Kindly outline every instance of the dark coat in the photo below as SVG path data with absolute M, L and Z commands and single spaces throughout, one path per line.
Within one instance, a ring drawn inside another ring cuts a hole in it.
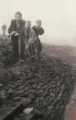
M 37 36 L 44 34 L 44 29 L 41 27 L 39 28 L 35 26 L 33 26 L 33 30 L 34 30 Z
M 12 19 L 11 24 L 8 30 L 9 34 L 13 32 L 14 31 L 18 33 L 20 35 L 16 36 L 14 35 L 16 34 L 11 35 L 11 39 L 12 43 L 13 53 L 14 57 L 18 59 L 20 56 L 23 60 L 24 56 L 25 45 L 24 40 L 25 42 L 25 21 L 23 20 L 18 21 L 14 20 L 13 21 Z
M 21 35 L 22 35 L 26 34 L 24 33 L 25 29 L 25 21 L 24 20 L 20 20 L 17 24 L 17 21 L 15 19 L 11 21 L 11 24 L 8 30 L 9 33 L 13 32 L 14 31 L 15 31 Z
M 44 29 L 42 27 L 38 28 L 37 26 L 33 26 L 32 28 L 34 31 L 36 35 L 37 39 L 34 45 L 35 47 L 38 51 L 39 53 L 42 49 L 42 46 L 39 36 L 44 34 Z

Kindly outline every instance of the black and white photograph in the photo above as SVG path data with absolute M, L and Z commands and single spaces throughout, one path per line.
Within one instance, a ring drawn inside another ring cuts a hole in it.
M 76 120 L 76 80 L 75 82 L 76 76 L 76 0 L 0 0 L 0 120 Z

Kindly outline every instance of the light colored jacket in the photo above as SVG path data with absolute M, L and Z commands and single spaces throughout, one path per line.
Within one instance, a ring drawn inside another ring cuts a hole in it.
M 37 39 L 37 37 L 35 31 L 31 28 L 27 30 L 25 27 L 25 47 L 28 48 L 30 44 L 34 43 Z

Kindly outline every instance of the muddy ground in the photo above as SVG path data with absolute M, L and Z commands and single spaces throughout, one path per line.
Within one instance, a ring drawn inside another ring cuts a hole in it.
M 0 114 L 1 120 L 5 111 L 5 113 L 6 114 L 7 113 L 7 109 L 10 110 L 12 106 L 23 100 L 24 101 L 27 99 L 32 100 L 31 108 L 32 107 L 33 107 L 35 112 L 35 110 L 39 112 L 43 116 L 40 118 L 30 118 L 30 120 L 34 119 L 41 120 L 63 120 L 65 115 L 66 106 L 67 106 L 70 100 L 70 98 L 73 93 L 75 82 L 76 75 L 75 74 L 76 70 L 74 66 L 74 61 L 72 54 L 72 48 L 64 47 L 57 47 L 53 46 L 49 47 L 50 46 L 44 46 L 40 61 L 35 60 L 31 60 L 28 58 L 26 58 L 24 63 L 19 62 L 15 64 L 12 65 L 11 57 L 12 55 L 11 47 L 7 46 L 4 50 L 2 46 L 2 49 L 0 65 L 0 90 L 1 88 L 0 97 L 0 105 L 1 103 L 0 112 L 1 110 Z M 27 117 L 26 116 L 23 112 L 16 118 L 19 120 L 23 120 Z M 8 66 L 8 63 L 10 63 L 10 66 Z M 9 107 L 6 106 L 8 105 Z

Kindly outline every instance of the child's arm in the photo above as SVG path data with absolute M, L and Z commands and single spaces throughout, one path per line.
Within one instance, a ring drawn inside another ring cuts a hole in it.
M 39 35 L 43 35 L 44 33 L 44 29 L 42 28 L 40 28 L 39 33 Z
M 9 28 L 8 27 L 8 32 L 9 34 L 16 31 L 15 30 L 14 20 L 12 20 Z

